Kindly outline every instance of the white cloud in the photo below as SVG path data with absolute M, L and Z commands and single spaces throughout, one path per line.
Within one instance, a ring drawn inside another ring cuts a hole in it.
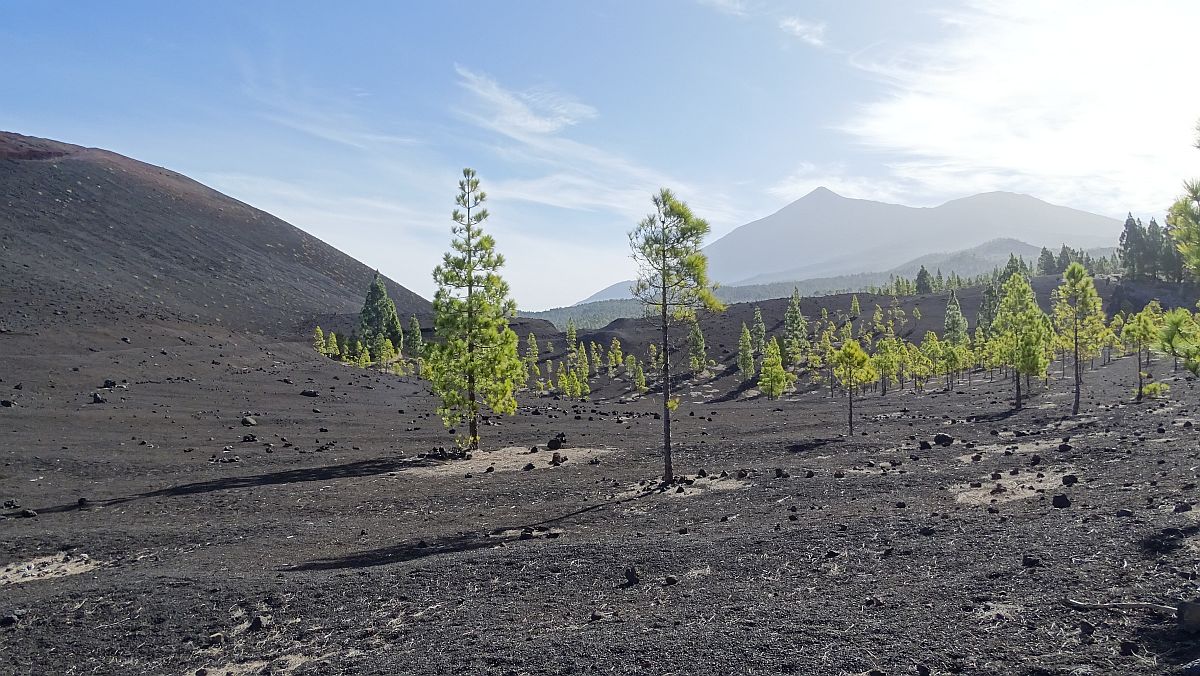
M 737 16 L 742 16 L 746 14 L 748 9 L 745 0 L 699 0 L 700 4 L 704 5 L 725 13 Z
M 489 194 L 496 200 L 513 199 L 568 209 L 608 212 L 622 217 L 629 228 L 648 211 L 650 195 L 661 187 L 670 187 L 715 225 L 740 224 L 745 217 L 720 190 L 705 189 L 595 146 L 576 141 L 559 134 L 574 124 L 596 116 L 595 109 L 568 96 L 543 89 L 534 94 L 513 92 L 488 76 L 460 67 L 456 68 L 462 86 L 473 94 L 473 106 L 460 112 L 468 121 L 502 136 L 497 153 L 516 163 L 526 165 L 528 173 L 537 173 L 537 177 L 502 180 L 491 184 Z
M 1075 0 L 1047 3 L 1037 0 L 978 1 L 942 16 L 947 37 L 931 44 L 857 56 L 852 63 L 885 81 L 888 94 L 864 106 L 842 128 L 867 148 L 881 152 L 894 181 L 911 186 L 916 193 L 952 197 L 985 190 L 1013 190 L 1119 217 L 1126 211 L 1161 213 L 1179 191 L 1180 181 L 1200 173 L 1200 157 L 1190 143 L 1200 109 L 1200 89 L 1192 85 L 1188 67 L 1194 59 L 1194 26 L 1200 23 L 1200 3 Z
M 515 92 L 504 88 L 491 78 L 456 65 L 455 69 L 460 78 L 459 83 L 485 104 L 478 119 L 480 123 L 509 135 L 522 133 L 537 134 L 553 134 L 565 128 L 596 117 L 597 111 L 592 107 L 563 94 L 542 88 L 521 92 Z
M 825 36 L 826 26 L 824 22 L 809 21 L 798 17 L 790 16 L 781 19 L 779 23 L 780 29 L 814 47 L 824 47 L 826 43 Z

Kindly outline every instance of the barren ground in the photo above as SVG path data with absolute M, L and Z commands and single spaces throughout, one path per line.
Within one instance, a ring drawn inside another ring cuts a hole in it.
M 22 674 L 623 674 L 1164 674 L 1200 657 L 1200 642 L 1148 611 L 1069 610 L 1062 600 L 1172 602 L 1196 596 L 1200 537 L 1196 485 L 1199 466 L 1193 382 L 1177 379 L 1169 402 L 1128 403 L 1131 358 L 1087 372 L 1084 414 L 1071 419 L 1067 381 L 1055 379 L 1020 412 L 1009 412 L 1007 386 L 979 374 L 952 393 L 868 395 L 857 402 L 859 436 L 844 438 L 844 401 L 812 390 L 776 401 L 715 396 L 729 388 L 687 384 L 676 427 L 676 468 L 694 482 L 681 492 L 646 489 L 660 470 L 655 399 L 623 400 L 621 383 L 600 386 L 597 400 L 582 405 L 528 394 L 518 415 L 482 427 L 485 450 L 466 461 L 420 457 L 452 442 L 420 381 L 359 371 L 317 358 L 308 347 L 175 324 L 148 323 L 121 331 L 0 335 L 0 398 L 16 403 L 0 409 L 0 499 L 13 501 L 0 528 L 0 672 Z M 566 434 L 565 462 L 554 467 L 545 443 L 558 432 Z M 919 449 L 941 431 L 954 444 Z M 1068 496 L 1070 507 L 1052 507 L 1054 495 Z M 1155 369 L 1170 380 L 1170 365 L 1160 359 Z

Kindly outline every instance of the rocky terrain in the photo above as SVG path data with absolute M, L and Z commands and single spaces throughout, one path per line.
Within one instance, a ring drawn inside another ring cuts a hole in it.
M 11 141 L 0 171 L 7 201 L 0 306 L 0 674 L 47 674 L 935 674 L 1024 675 L 1196 673 L 1200 642 L 1168 609 L 1200 596 L 1197 390 L 1194 381 L 1157 356 L 1152 370 L 1172 387 L 1168 401 L 1130 402 L 1136 367 L 1131 356 L 1086 371 L 1083 413 L 1071 417 L 1069 382 L 1053 374 L 1020 411 L 1011 411 L 1009 384 L 980 371 L 950 392 L 868 394 L 855 402 L 857 436 L 845 436 L 845 401 L 809 385 L 775 402 L 756 396 L 727 371 L 736 334 L 753 305 L 705 321 L 711 353 L 722 362 L 714 377 L 683 381 L 675 429 L 678 485 L 659 487 L 659 400 L 630 395 L 628 383 L 599 376 L 586 403 L 524 393 L 518 415 L 485 421 L 482 452 L 457 460 L 425 382 L 348 367 L 318 356 L 299 335 L 300 312 L 339 298 L 330 313 L 353 313 L 371 272 L 346 263 L 343 284 L 334 253 L 306 262 L 268 252 L 211 283 L 162 283 L 161 305 L 133 288 L 151 259 L 91 226 L 88 247 L 50 245 L 78 221 L 36 216 L 75 189 L 62 182 L 34 198 L 59 157 L 36 142 Z M 284 309 L 236 293 L 249 274 L 285 289 L 281 269 L 312 282 L 275 294 Z M 583 338 L 607 343 L 614 335 L 640 353 L 651 335 L 645 322 L 628 320 Z M 905 331 L 939 323 L 944 296 L 905 300 L 924 316 Z M 186 280 L 197 243 L 157 274 Z M 1111 304 L 1155 291 L 1113 286 L 1101 289 Z M 848 307 L 848 297 L 805 300 L 805 312 Z M 89 198 L 72 215 L 111 208 L 106 192 Z M 224 231 L 220 215 L 208 214 L 197 242 Z M 782 315 L 783 300 L 761 304 L 771 331 Z M 519 326 L 558 343 L 545 323 Z M 63 160 L 71 171 L 94 171 L 83 159 Z M 960 294 L 972 320 L 979 298 Z M 16 194 L 9 176 L 31 181 Z

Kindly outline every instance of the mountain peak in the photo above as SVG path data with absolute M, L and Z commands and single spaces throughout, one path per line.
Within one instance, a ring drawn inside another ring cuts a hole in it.
M 838 197 L 842 197 L 825 186 L 819 186 L 811 191 L 802 198 L 801 199 L 819 198 Z

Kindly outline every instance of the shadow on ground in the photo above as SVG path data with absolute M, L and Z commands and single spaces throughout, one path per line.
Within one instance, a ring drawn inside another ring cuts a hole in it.
M 379 458 L 343 464 L 296 469 L 253 475 L 228 477 L 176 485 L 171 487 L 124 497 L 92 502 L 84 501 L 36 509 L 37 514 L 52 514 L 87 509 L 94 507 L 114 506 L 141 499 L 161 497 L 176 497 L 220 491 L 275 485 L 354 478 L 404 471 L 409 469 L 437 464 L 442 461 L 428 458 Z M 20 510 L 4 514 L 11 517 L 20 516 Z

